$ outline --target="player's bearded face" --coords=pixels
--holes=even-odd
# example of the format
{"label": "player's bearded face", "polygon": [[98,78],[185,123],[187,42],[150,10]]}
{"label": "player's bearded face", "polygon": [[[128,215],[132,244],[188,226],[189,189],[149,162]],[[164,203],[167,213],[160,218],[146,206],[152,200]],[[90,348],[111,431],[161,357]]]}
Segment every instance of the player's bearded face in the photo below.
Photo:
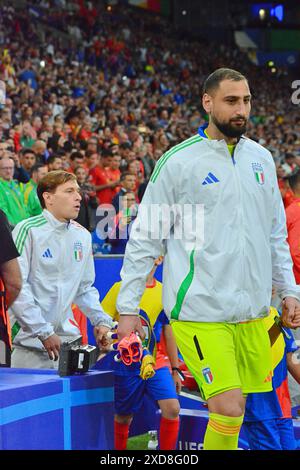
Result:
{"label": "player's bearded face", "polygon": [[245,118],[245,116],[236,116],[233,118],[225,120],[218,119],[214,114],[211,114],[211,119],[220,132],[227,137],[233,138],[237,138],[246,132],[248,119]]}
{"label": "player's bearded face", "polygon": [[248,83],[246,80],[241,80],[237,81],[226,79],[221,81],[218,87],[211,95],[207,94],[204,97],[205,108],[210,115],[210,120],[219,131],[220,133],[229,138],[239,138],[246,130],[251,108],[251,96]]}

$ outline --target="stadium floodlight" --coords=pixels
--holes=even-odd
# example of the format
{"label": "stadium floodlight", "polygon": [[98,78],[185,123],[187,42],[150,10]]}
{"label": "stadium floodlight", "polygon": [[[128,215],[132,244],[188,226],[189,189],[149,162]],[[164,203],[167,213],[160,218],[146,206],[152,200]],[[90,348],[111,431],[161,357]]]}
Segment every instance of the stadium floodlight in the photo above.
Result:
{"label": "stadium floodlight", "polygon": [[262,22],[266,17],[266,10],[262,8],[259,10],[259,17]]}

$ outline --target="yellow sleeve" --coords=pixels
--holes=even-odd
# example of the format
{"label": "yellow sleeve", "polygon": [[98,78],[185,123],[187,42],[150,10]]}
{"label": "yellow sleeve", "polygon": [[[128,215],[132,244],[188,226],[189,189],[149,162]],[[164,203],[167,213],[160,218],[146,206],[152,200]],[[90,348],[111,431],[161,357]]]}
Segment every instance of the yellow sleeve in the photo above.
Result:
{"label": "yellow sleeve", "polygon": [[105,312],[113,318],[113,320],[119,321],[119,315],[116,308],[116,304],[121,285],[121,282],[116,282],[107,293],[103,300],[101,304]]}

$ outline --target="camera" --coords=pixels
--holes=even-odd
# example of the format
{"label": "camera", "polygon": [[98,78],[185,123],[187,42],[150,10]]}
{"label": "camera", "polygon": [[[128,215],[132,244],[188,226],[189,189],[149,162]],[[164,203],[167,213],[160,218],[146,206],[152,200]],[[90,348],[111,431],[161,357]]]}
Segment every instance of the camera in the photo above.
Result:
{"label": "camera", "polygon": [[74,339],[68,342],[64,342],[61,346],[59,357],[59,361],[58,372],[61,377],[76,374],[82,374],[88,371],[96,362],[99,356],[100,352],[98,348],[94,346],[88,345],[82,345],[82,336],[79,336]]}

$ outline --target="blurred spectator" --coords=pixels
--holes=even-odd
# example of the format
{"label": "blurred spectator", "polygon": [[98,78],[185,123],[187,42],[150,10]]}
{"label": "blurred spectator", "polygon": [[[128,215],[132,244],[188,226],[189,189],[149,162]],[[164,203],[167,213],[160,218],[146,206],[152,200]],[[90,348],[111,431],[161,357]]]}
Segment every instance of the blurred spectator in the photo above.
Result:
{"label": "blurred spectator", "polygon": [[101,165],[96,165],[89,170],[92,182],[95,187],[96,192],[99,205],[100,204],[111,204],[114,196],[114,189],[118,186],[119,182],[114,180],[114,175],[111,171],[112,153],[109,149],[102,152],[101,161]]}
{"label": "blurred spectator", "polygon": [[128,164],[127,171],[130,173],[135,175],[136,179],[135,189],[135,193],[137,194],[139,186],[144,182],[144,169],[142,164],[140,160],[135,159]]}
{"label": "blurred spectator", "polygon": [[58,170],[62,170],[63,168],[63,163],[61,157],[57,155],[53,155],[49,157],[47,161],[48,169],[50,171]]}
{"label": "blurred spectator", "polygon": [[[15,165],[13,178],[19,182],[20,183],[26,183],[30,180],[30,176],[27,171],[23,168],[21,164],[19,155],[16,153],[7,151],[6,153],[5,151],[5,156],[12,159],[13,160]],[[32,151],[29,149],[28,149],[28,150]]]}
{"label": "blurred spectator", "polygon": [[[121,156],[117,154],[113,154],[111,163],[110,172],[112,180],[119,183],[120,181],[121,173],[120,168],[121,160]],[[117,186],[113,188],[114,195],[119,192],[120,188],[120,186]]]}
{"label": "blurred spectator", "polygon": [[22,148],[31,148],[35,142],[36,133],[32,127],[29,121],[25,121],[22,126],[22,128],[20,138],[20,144]]}
{"label": "blurred spectator", "polygon": [[67,170],[68,172],[73,173],[74,173],[75,168],[76,168],[79,166],[84,166],[84,158],[83,154],[79,151],[75,151],[71,153],[69,160],[69,166]]}
{"label": "blurred spectator", "polygon": [[46,163],[49,156],[49,151],[48,153],[46,142],[40,139],[38,141],[37,139],[33,145],[32,144],[32,149],[35,153],[37,158],[37,163]]}
{"label": "blurred spectator", "polygon": [[2,158],[0,161],[0,207],[5,213],[11,226],[13,227],[19,222],[29,217],[24,201],[23,193],[19,183],[13,180],[14,168],[14,161],[9,158]]}
{"label": "blurred spectator", "polygon": [[21,150],[20,155],[20,161],[21,167],[29,180],[30,177],[30,171],[32,167],[36,164],[36,156],[34,152],[30,149],[24,148],[26,149]]}
{"label": "blurred spectator", "polygon": [[114,207],[117,215],[120,210],[121,200],[124,195],[129,191],[134,191],[136,186],[136,177],[133,173],[125,172],[121,174],[120,183],[121,188],[120,188],[119,192],[115,195],[112,201],[112,204]]}
{"label": "blurred spectator", "polygon": [[278,182],[279,187],[283,201],[285,208],[286,208],[293,202],[294,198],[294,194],[290,187],[288,179],[288,177],[280,161],[276,161],[276,167]]}
{"label": "blurred spectator", "polygon": [[42,208],[37,194],[37,188],[38,184],[43,177],[48,173],[48,168],[46,164],[41,164],[41,163],[33,166],[30,171],[30,175],[31,177],[29,182],[25,185],[23,190],[24,196],[24,202],[27,208],[28,213],[30,216],[34,216],[38,215],[42,212]]}
{"label": "blurred spectator", "polygon": [[153,171],[155,166],[155,162],[152,156],[148,153],[147,148],[146,146],[142,146],[138,155],[142,163],[144,170],[144,175],[147,180],[149,179]]}
{"label": "blurred spectator", "polygon": [[96,211],[98,204],[95,191],[92,185],[88,183],[88,173],[86,169],[82,167],[77,167],[74,171],[78,184],[80,188],[82,198],[80,204],[80,210],[76,221],[87,229],[91,232],[95,229],[95,217]]}
{"label": "blurred spectator", "polygon": [[137,215],[137,205],[135,195],[133,191],[127,191],[123,197],[121,201],[121,207],[119,212],[116,216],[114,226],[111,230],[109,234],[109,241],[112,246],[111,254],[124,254],[125,252],[127,242],[129,238],[132,223],[135,219]]}
{"label": "blurred spectator", "polygon": [[94,153],[98,153],[98,141],[97,137],[91,137],[88,141],[86,150],[91,152]]}

